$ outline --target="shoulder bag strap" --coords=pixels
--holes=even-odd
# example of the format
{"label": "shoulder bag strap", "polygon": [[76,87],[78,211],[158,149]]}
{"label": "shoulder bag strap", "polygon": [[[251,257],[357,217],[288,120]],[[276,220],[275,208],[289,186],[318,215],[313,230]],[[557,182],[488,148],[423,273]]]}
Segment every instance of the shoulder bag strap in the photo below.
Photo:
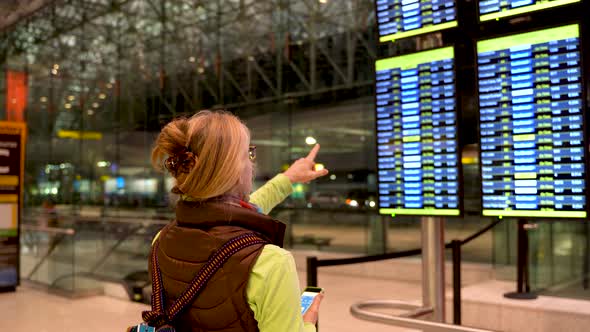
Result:
{"label": "shoulder bag strap", "polygon": [[266,244],[267,242],[254,233],[246,233],[228,241],[211,256],[205,265],[192,280],[188,288],[174,301],[169,309],[164,309],[164,290],[162,282],[161,272],[159,266],[157,256],[158,240],[153,246],[151,255],[152,271],[152,310],[143,312],[143,319],[151,325],[157,327],[167,324],[175,320],[178,315],[192,304],[211,278],[224,264],[233,255],[243,249],[253,245],[262,244]]}

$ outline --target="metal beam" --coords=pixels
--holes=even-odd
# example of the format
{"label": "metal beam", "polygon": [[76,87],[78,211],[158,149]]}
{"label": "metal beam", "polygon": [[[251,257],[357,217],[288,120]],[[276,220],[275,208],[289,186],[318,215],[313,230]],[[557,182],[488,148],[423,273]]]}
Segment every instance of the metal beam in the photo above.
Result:
{"label": "metal beam", "polygon": [[[175,95],[181,95],[190,103],[190,107],[212,107],[211,102],[224,107],[236,107],[363,86],[372,83],[358,80],[372,75],[358,75],[372,70],[371,63],[359,63],[360,59],[375,59],[375,49],[366,32],[374,21],[373,0],[353,0],[331,1],[324,5],[315,0],[229,0],[207,1],[183,0],[130,0],[74,1],[57,1],[5,31],[0,44],[0,56],[5,53],[8,65],[25,50],[30,58],[31,78],[42,84],[51,84],[58,97],[78,83],[93,89],[113,78],[115,66],[121,67],[123,81],[128,82],[128,89],[137,89],[137,97],[148,93],[158,96],[171,112],[176,112]],[[54,80],[47,79],[51,67],[56,59],[63,68]],[[72,39],[78,42],[83,39],[88,48],[84,50],[69,45]],[[166,73],[164,89],[157,89],[161,70]],[[344,41],[336,43],[330,49],[326,45],[328,36]],[[214,98],[204,100],[201,93],[205,91]],[[255,88],[260,81],[269,89]],[[196,70],[197,75],[185,75]],[[244,60],[249,55],[254,61]]]}

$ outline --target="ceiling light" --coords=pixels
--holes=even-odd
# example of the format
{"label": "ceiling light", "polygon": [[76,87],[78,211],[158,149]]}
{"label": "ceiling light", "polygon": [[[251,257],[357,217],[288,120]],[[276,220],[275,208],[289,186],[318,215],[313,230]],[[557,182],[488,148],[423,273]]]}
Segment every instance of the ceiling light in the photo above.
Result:
{"label": "ceiling light", "polygon": [[72,95],[70,95],[69,97],[68,95],[68,100],[71,101],[72,101],[76,98]]}
{"label": "ceiling light", "polygon": [[201,74],[205,73],[204,72],[204,68],[203,67],[199,67],[198,69],[198,73]]}
{"label": "ceiling light", "polygon": [[191,56],[190,58],[189,56],[189,62],[195,62],[195,57]]}
{"label": "ceiling light", "polygon": [[59,65],[58,64],[54,64],[53,67],[54,70],[58,70],[59,69]]}
{"label": "ceiling light", "polygon": [[98,108],[100,105],[99,104],[95,102],[95,103],[92,104],[93,109],[94,108]]}
{"label": "ceiling light", "polygon": [[314,145],[318,142],[317,141],[314,137],[310,136],[309,136],[307,137],[306,137],[305,141],[307,145]]}
{"label": "ceiling light", "polygon": [[69,103],[67,103],[63,106],[67,109],[70,109],[72,105]]}
{"label": "ceiling light", "polygon": [[91,116],[92,115],[94,114],[94,111],[91,109],[90,108],[87,112],[87,114]]}
{"label": "ceiling light", "polygon": [[40,101],[43,103],[47,102],[47,97],[44,96],[40,98]]}
{"label": "ceiling light", "polygon": [[346,204],[352,207],[358,207],[359,205],[358,201],[353,199],[347,199],[346,202]]}
{"label": "ceiling light", "polygon": [[99,94],[99,96],[100,99],[105,99],[106,97],[107,96],[103,93]]}
{"label": "ceiling light", "polygon": [[109,83],[105,86],[109,89],[110,89],[114,86],[110,83]]}
{"label": "ceiling light", "polygon": [[58,71],[56,69],[52,69],[51,72],[53,75],[57,75]]}

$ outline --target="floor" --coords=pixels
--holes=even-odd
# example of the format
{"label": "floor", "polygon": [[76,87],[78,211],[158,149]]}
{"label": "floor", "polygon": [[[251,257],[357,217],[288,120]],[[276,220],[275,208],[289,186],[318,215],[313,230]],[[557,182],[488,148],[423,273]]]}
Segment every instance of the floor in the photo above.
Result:
{"label": "floor", "polygon": [[[24,286],[13,293],[0,293],[0,330],[15,332],[31,332],[77,331],[90,330],[94,332],[105,331],[124,331],[129,325],[139,322],[141,315],[141,311],[147,309],[144,305],[104,296],[97,296],[79,299],[71,299],[49,294],[43,291]],[[351,316],[349,312],[350,305],[359,300],[380,299],[390,299],[414,301],[420,299],[420,285],[408,283],[325,274],[320,274],[319,278],[326,287],[326,296],[320,312],[320,331],[356,332],[360,331],[383,332],[409,332],[414,331],[359,320]],[[304,276],[300,274],[300,280],[304,280]]]}

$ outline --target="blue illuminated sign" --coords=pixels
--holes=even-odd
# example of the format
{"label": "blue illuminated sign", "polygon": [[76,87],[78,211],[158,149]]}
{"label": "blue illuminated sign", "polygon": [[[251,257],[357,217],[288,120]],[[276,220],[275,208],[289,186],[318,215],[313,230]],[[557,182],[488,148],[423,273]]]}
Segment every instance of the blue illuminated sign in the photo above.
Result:
{"label": "blue illuminated sign", "polygon": [[481,152],[483,203],[483,214],[494,216],[515,216],[581,218],[586,217],[585,144],[580,46],[578,25],[568,26],[478,42],[478,54]]}
{"label": "blue illuminated sign", "polygon": [[456,0],[433,0],[429,1],[413,0],[377,0],[376,2],[378,29],[381,42],[393,41],[393,40],[417,35],[445,29],[457,26]]}
{"label": "blue illuminated sign", "polygon": [[379,190],[380,214],[441,215],[460,215],[459,164],[457,141],[457,125],[454,59],[453,47],[452,47],[381,60],[376,63],[376,104]]}

